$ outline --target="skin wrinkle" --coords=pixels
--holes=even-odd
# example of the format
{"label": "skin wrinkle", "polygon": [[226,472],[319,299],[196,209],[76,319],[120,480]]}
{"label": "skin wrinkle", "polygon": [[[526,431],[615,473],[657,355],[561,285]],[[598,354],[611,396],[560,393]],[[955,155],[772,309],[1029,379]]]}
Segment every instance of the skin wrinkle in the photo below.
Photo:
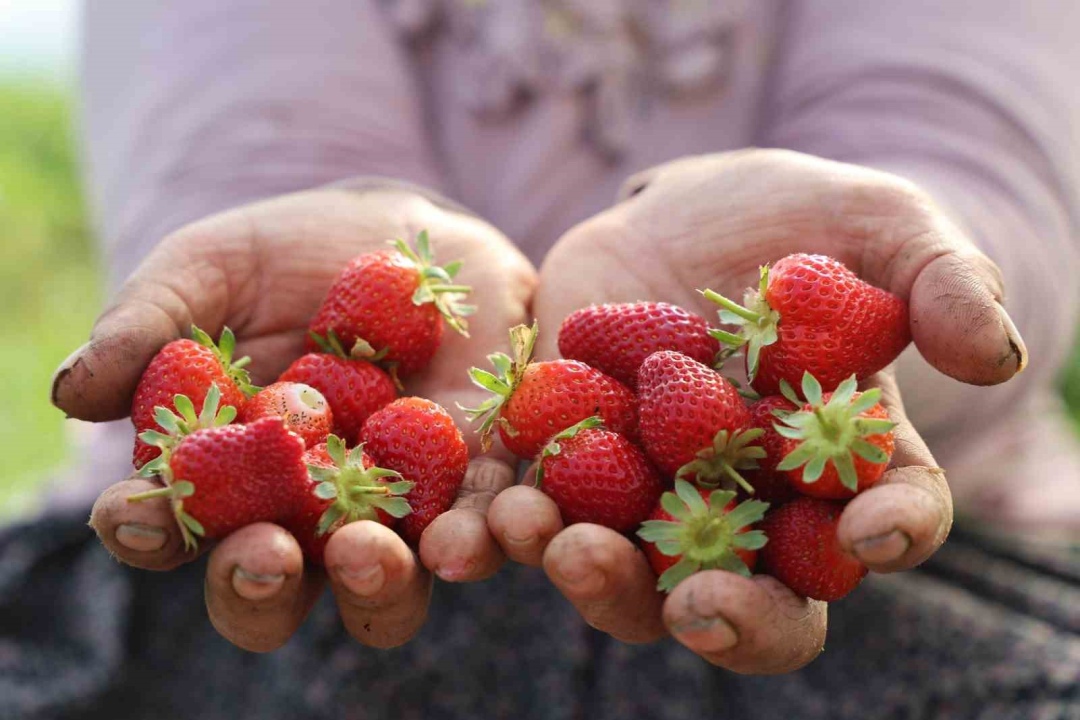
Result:
{"label": "skin wrinkle", "polygon": [[[238,235],[245,240],[246,247],[239,257],[248,257],[252,260],[243,273],[226,273],[224,280],[226,284],[227,310],[226,314],[235,324],[234,332],[245,334],[249,329],[258,307],[258,299],[265,297],[264,283],[266,263],[264,253],[274,248],[263,247],[271,244],[262,242],[265,236],[261,232],[256,216],[247,208],[241,208],[237,213],[237,218],[243,221],[247,230]],[[229,278],[238,276],[244,278],[240,288],[235,288]],[[254,283],[252,294],[245,293],[245,287]],[[254,298],[256,302],[244,302],[248,298]]]}

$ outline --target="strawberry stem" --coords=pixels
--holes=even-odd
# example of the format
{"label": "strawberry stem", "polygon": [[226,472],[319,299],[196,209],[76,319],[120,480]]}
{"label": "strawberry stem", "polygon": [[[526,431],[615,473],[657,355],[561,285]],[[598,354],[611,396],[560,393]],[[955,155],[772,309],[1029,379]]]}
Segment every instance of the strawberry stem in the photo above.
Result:
{"label": "strawberry stem", "polygon": [[[748,321],[756,323],[762,319],[762,315],[747,308],[709,289],[701,291],[705,298],[719,305],[723,308]],[[740,341],[745,342],[744,338]]]}

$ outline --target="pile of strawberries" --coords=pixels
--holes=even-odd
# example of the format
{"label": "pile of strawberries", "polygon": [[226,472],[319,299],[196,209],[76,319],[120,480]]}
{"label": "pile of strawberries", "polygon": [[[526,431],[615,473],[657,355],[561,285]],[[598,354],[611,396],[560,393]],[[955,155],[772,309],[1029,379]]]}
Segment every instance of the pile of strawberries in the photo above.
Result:
{"label": "pile of strawberries", "polygon": [[[510,329],[511,353],[490,355],[494,371],[472,368],[469,376],[492,397],[469,412],[487,450],[496,432],[507,449],[535,465],[535,482],[557,503],[565,523],[592,522],[638,537],[666,592],[699,569],[723,569],[747,575],[759,567],[802,595],[826,601],[843,597],[860,582],[867,569],[840,549],[835,532],[843,504],[881,479],[894,450],[893,427],[876,388],[859,391],[859,383],[889,364],[910,341],[906,306],[900,298],[862,282],[835,259],[799,253],[762,269],[759,286],[748,291],[741,305],[706,289],[702,295],[720,305],[720,330],[680,307],[655,301],[583,307],[566,318],[559,331],[560,360],[533,361],[537,325]],[[426,369],[440,345],[445,323],[467,336],[465,317],[476,309],[461,303],[470,288],[454,283],[461,263],[435,266],[427,234],[421,232],[415,250],[404,243],[353,259],[335,281],[310,325],[307,352],[266,389],[253,387],[227,327],[216,344],[201,330],[165,346],[148,366],[136,391],[131,415],[138,435],[133,456],[142,476],[157,478],[162,487],[128,499],[167,498],[188,547],[259,521],[280,523],[295,535],[309,560],[321,564],[328,537],[346,523],[367,518],[395,528],[414,547],[427,526],[450,507],[465,477],[469,456],[462,435],[445,409],[425,398],[397,396],[401,380]],[[752,392],[742,392],[715,368],[742,351]]]}
{"label": "pile of strawberries", "polygon": [[131,415],[137,434],[133,462],[143,476],[156,478],[163,487],[127,498],[134,502],[154,497],[167,498],[187,546],[194,547],[198,538],[220,538],[239,528],[260,521],[280,523],[295,535],[309,560],[321,564],[326,541],[335,530],[353,520],[375,520],[394,528],[414,546],[429,523],[450,507],[466,474],[469,450],[451,416],[435,402],[417,397],[398,398],[399,381],[427,368],[441,343],[444,322],[466,335],[465,316],[475,309],[460,302],[470,288],[453,283],[461,264],[435,266],[427,234],[421,232],[415,250],[399,240],[392,249],[358,256],[341,272],[309,326],[308,353],[296,360],[272,385],[254,388],[244,367],[249,359],[234,360],[235,335],[226,327],[217,343],[196,327],[191,338],[170,342],[153,358],[137,386]]}
{"label": "pile of strawberries", "polygon": [[[722,569],[749,575],[757,565],[801,595],[822,600],[840,599],[860,582],[867,568],[840,549],[835,532],[844,503],[881,479],[894,450],[893,427],[876,388],[858,392],[858,383],[888,365],[910,341],[906,306],[900,298],[862,282],[837,260],[799,253],[762,269],[759,287],[749,290],[742,306],[707,289],[703,295],[721,306],[719,320],[733,330],[711,329],[705,319],[669,303],[643,302],[585,307],[565,318],[557,340],[563,360],[532,361],[537,327],[511,329],[512,355],[491,355],[495,373],[473,368],[472,381],[493,394],[486,403],[469,411],[489,444],[496,429],[504,445],[520,458],[536,461],[536,482],[557,504],[565,523],[591,522],[637,536],[665,592],[699,569]],[[752,401],[713,367],[743,350]]]}

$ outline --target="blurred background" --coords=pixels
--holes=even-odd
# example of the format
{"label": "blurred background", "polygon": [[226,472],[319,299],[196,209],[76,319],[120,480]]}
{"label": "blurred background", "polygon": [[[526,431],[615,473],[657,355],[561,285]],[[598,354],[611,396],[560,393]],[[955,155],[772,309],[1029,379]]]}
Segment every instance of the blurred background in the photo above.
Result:
{"label": "blurred background", "polygon": [[[0,520],[31,510],[39,503],[42,483],[66,458],[64,417],[47,402],[51,373],[68,353],[84,341],[102,300],[92,232],[81,196],[76,131],[79,0],[0,0],[0,299],[0,374],[5,412],[0,413],[0,445],[5,453],[0,468]],[[1080,355],[1079,351],[1060,382],[1080,432]]]}

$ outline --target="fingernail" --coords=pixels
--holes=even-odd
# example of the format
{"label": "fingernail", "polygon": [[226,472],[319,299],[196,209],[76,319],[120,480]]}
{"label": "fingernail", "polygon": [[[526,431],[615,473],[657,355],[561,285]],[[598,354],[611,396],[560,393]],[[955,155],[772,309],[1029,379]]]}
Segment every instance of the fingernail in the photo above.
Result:
{"label": "fingernail", "polygon": [[602,571],[593,566],[578,562],[573,562],[558,568],[557,573],[563,584],[576,593],[593,595],[601,593],[606,583],[606,577]]}
{"label": "fingernail", "polygon": [[504,533],[504,539],[508,544],[516,546],[528,546],[536,543],[537,539],[536,535],[514,536],[508,533]]}
{"label": "fingernail", "polygon": [[858,559],[865,564],[882,564],[894,561],[903,556],[911,546],[911,540],[906,533],[900,530],[894,530],[887,533],[858,541],[853,544],[853,550]]}
{"label": "fingernail", "polygon": [[128,549],[141,552],[151,552],[161,549],[167,541],[167,535],[163,529],[147,525],[131,523],[119,525],[115,532],[116,541]]}
{"label": "fingernail", "polygon": [[373,595],[381,590],[385,582],[385,573],[380,563],[370,565],[352,566],[343,566],[338,569],[339,576],[344,585],[352,592],[358,595],[369,596]]}
{"label": "fingernail", "polygon": [[738,643],[738,636],[733,626],[721,617],[711,617],[707,618],[696,618],[674,625],[671,632],[677,636],[680,641],[699,652],[722,652],[730,649]]}
{"label": "fingernail", "polygon": [[71,353],[59,366],[54,373],[51,384],[50,399],[53,405],[57,406],[58,397],[60,388],[63,383],[90,343],[85,343]]}
{"label": "fingernail", "polygon": [[445,565],[441,565],[435,569],[435,574],[444,581],[449,582],[458,582],[471,575],[475,567],[475,563],[470,561],[459,563],[452,563]]}
{"label": "fingernail", "polygon": [[234,591],[243,598],[251,600],[264,600],[278,593],[283,585],[285,578],[284,574],[268,574],[252,573],[238,566],[233,570],[232,584]]}
{"label": "fingernail", "polygon": [[1025,344],[1019,332],[1008,313],[1002,305],[997,305],[1003,328],[1007,337],[1009,347],[1001,358],[1000,363],[1003,364],[1011,360],[1016,363],[1016,373],[1021,373],[1028,364],[1028,352]]}

